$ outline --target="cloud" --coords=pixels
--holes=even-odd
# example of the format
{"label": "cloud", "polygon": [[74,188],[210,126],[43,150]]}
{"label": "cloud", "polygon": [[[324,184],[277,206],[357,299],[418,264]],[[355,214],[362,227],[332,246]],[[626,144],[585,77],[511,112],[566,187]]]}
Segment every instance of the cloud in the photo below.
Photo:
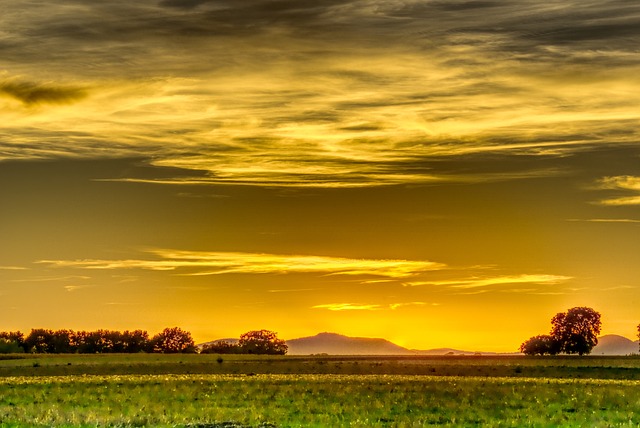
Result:
{"label": "cloud", "polygon": [[[0,55],[18,76],[30,76],[28,81],[0,79],[1,94],[26,105],[69,104],[65,109],[19,109],[0,125],[0,158],[119,157],[148,156],[154,166],[193,171],[171,177],[105,177],[124,181],[186,186],[232,184],[258,186],[339,188],[395,185],[468,183],[545,178],[571,171],[553,162],[602,145],[609,147],[634,144],[638,137],[638,99],[628,95],[640,91],[636,75],[640,58],[635,41],[640,34],[640,5],[623,1],[547,3],[531,0],[516,3],[488,1],[268,0],[142,0],[135,2],[83,2],[72,0],[64,4],[15,2],[3,9],[4,30],[0,35]],[[42,84],[51,77],[71,85]],[[497,170],[492,172],[482,166],[488,158]],[[636,204],[635,200],[620,200],[611,204]],[[524,158],[536,157],[538,162],[519,163]],[[99,88],[88,97],[86,88]]]}
{"label": "cloud", "polygon": [[46,84],[39,84],[30,82],[11,80],[0,81],[0,95],[8,96],[17,100],[27,106],[32,106],[42,104],[68,104],[80,100],[88,95],[84,89]]}
{"label": "cloud", "polygon": [[354,259],[319,256],[297,255],[282,255],[251,253],[213,252],[199,252],[172,250],[157,250],[150,253],[158,257],[154,260],[147,259],[109,260],[45,260],[38,262],[57,267],[110,270],[115,269],[145,269],[159,271],[169,271],[182,270],[182,274],[194,276],[228,274],[267,274],[312,273],[327,275],[379,276],[393,278],[407,278],[428,271],[445,269],[444,264],[427,261]]}
{"label": "cloud", "polygon": [[[316,305],[311,307],[313,309],[326,309],[330,311],[375,311],[388,309],[393,310],[404,307],[411,306],[423,306],[428,305],[428,303],[422,302],[407,302],[405,303],[394,303],[382,305],[383,304],[367,304],[345,303],[337,303]],[[440,304],[432,303],[431,306],[437,306]]]}
{"label": "cloud", "polygon": [[482,288],[494,286],[520,284],[548,284],[555,285],[573,279],[573,277],[557,275],[531,274],[523,274],[512,276],[500,276],[484,278],[468,278],[456,280],[434,281],[430,281],[410,282],[405,284],[412,286],[430,285],[451,287],[452,288],[469,289]]}
{"label": "cloud", "polygon": [[[624,175],[626,176],[615,176],[605,177],[600,180],[599,185],[599,189],[612,190],[640,193],[640,177]],[[607,206],[615,206],[640,205],[640,195],[636,195],[634,196],[624,196],[605,199],[598,201],[599,204]]]}
{"label": "cloud", "polygon": [[640,177],[634,176],[614,176],[610,177],[606,177],[601,180],[601,188],[606,189],[622,189],[627,190],[640,191]]}
{"label": "cloud", "polygon": [[636,196],[632,197],[625,197],[606,199],[599,202],[601,205],[610,206],[623,206],[636,205],[640,205],[640,196]]}
{"label": "cloud", "polygon": [[73,292],[77,290],[95,287],[91,285],[67,285],[63,287],[66,291],[71,292]]}
{"label": "cloud", "polygon": [[575,222],[583,222],[604,223],[640,223],[640,220],[635,219],[615,218],[595,218],[591,219],[569,219],[566,221]]}
{"label": "cloud", "polygon": [[415,302],[406,302],[404,303],[393,303],[388,305],[391,310],[395,310],[399,308],[411,306],[440,306],[440,304],[438,303]]}
{"label": "cloud", "polygon": [[91,279],[91,277],[87,276],[71,275],[66,276],[45,276],[47,277],[39,276],[30,278],[18,279],[14,279],[10,282],[53,282],[74,280],[84,280]]}
{"label": "cloud", "polygon": [[326,309],[332,311],[347,311],[358,310],[375,311],[383,309],[383,305],[371,304],[364,304],[342,303],[336,303],[332,304],[324,304],[312,306],[312,309]]}

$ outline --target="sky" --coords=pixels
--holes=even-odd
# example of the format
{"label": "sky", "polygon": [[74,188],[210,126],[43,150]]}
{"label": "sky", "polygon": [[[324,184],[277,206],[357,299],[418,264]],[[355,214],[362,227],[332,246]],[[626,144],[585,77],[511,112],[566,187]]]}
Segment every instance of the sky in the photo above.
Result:
{"label": "sky", "polygon": [[152,334],[172,325],[191,331],[197,342],[237,336],[249,330],[268,329],[287,340],[327,331],[362,337],[382,337],[414,350],[445,347],[513,353],[526,338],[549,332],[552,315],[576,306],[589,306],[602,313],[603,333],[635,337],[640,299],[640,5],[636,0],[518,0],[264,0],[0,1],[0,329],[28,332],[31,328],[146,329]]}

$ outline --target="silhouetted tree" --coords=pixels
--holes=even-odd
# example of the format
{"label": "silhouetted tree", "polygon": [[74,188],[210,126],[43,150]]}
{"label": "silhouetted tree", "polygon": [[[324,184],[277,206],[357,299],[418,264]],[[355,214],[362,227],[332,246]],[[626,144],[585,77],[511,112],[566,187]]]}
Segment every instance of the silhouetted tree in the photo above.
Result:
{"label": "silhouetted tree", "polygon": [[531,338],[523,343],[520,347],[520,352],[521,352],[527,355],[557,355],[560,351],[560,345],[551,335],[539,335]]}
{"label": "silhouetted tree", "polygon": [[598,342],[598,338],[601,328],[601,316],[598,312],[591,308],[585,307],[575,307],[570,309],[565,313],[559,313],[554,316],[552,320],[552,327],[551,336],[561,344],[561,352],[569,354],[574,354],[576,353],[580,355],[589,354],[593,348]]}
{"label": "silhouetted tree", "polygon": [[177,327],[166,328],[160,333],[153,337],[151,341],[153,352],[164,353],[193,353],[197,352],[197,349],[190,333]]}
{"label": "silhouetted tree", "polygon": [[53,330],[38,328],[40,329],[32,329],[29,335],[25,339],[25,349],[27,352],[38,353],[52,353],[54,349],[53,342],[53,338],[54,334]]}
{"label": "silhouetted tree", "polygon": [[78,350],[74,340],[74,332],[71,330],[63,330],[55,330],[51,337],[50,348],[49,353],[74,353]]}
{"label": "silhouetted tree", "polygon": [[[7,352],[0,351],[0,353],[19,353],[24,352],[24,336],[22,332],[18,331],[11,332],[9,331],[0,332],[0,339],[3,339],[5,342],[5,349],[7,349]],[[12,344],[16,345],[21,349],[17,349],[15,352],[12,350],[16,349]]]}
{"label": "silhouetted tree", "polygon": [[252,331],[242,334],[238,343],[242,353],[258,354],[286,355],[288,348],[285,341],[277,338],[277,333],[266,330],[261,330],[257,331]]}
{"label": "silhouetted tree", "polygon": [[113,352],[114,344],[114,337],[111,331],[100,329],[102,330],[90,331],[85,331],[77,332],[76,334],[78,345],[78,352],[83,353],[108,353]]}
{"label": "silhouetted tree", "polygon": [[147,351],[149,348],[149,336],[147,332],[142,330],[135,330],[133,331],[124,331],[121,336],[122,340],[123,346],[122,352],[129,353],[138,353]]}
{"label": "silhouetted tree", "polygon": [[599,313],[592,308],[584,307],[574,307],[563,313],[556,314],[552,319],[552,329],[549,336],[542,335],[533,337],[523,343],[520,348],[521,352],[531,355],[539,354],[543,355],[546,353],[553,355],[558,353],[577,354],[582,355],[590,353],[593,348],[598,342],[598,338],[601,328],[601,317]]}
{"label": "silhouetted tree", "polygon": [[201,348],[200,353],[205,354],[238,354],[242,351],[239,345],[224,340],[220,340],[210,343],[206,344]]}

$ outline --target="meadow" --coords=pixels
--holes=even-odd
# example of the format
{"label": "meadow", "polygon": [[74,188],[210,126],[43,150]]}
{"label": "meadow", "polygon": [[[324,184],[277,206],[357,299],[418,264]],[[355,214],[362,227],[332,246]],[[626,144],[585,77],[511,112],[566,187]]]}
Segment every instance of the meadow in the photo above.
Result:
{"label": "meadow", "polygon": [[142,426],[210,428],[221,427],[366,427],[472,426],[539,427],[566,426],[603,427],[640,425],[640,359],[633,357],[562,357],[532,358],[519,356],[427,357],[345,357],[329,356],[299,357],[135,354],[128,355],[14,355],[0,361],[0,427],[119,427]]}

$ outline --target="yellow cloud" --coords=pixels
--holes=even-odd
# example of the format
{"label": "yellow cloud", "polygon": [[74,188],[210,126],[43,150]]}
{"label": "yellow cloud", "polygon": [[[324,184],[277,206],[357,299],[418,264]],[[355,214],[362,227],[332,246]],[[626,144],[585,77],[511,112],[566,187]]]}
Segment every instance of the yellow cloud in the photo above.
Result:
{"label": "yellow cloud", "polygon": [[456,288],[469,289],[487,287],[496,285],[517,284],[558,284],[573,279],[568,276],[553,275],[525,274],[513,276],[501,276],[486,278],[469,278],[457,280],[434,281],[418,282],[410,282],[406,284],[412,286],[427,285],[446,286]]}
{"label": "yellow cloud", "polygon": [[619,206],[636,205],[640,205],[640,196],[636,196],[632,197],[626,197],[616,198],[601,200],[599,204],[607,206]]}
{"label": "yellow cloud", "polygon": [[640,223],[640,220],[633,219],[619,218],[595,218],[591,219],[569,219],[566,221],[575,222],[583,222],[604,223]]}
{"label": "yellow cloud", "polygon": [[343,303],[337,303],[316,305],[311,307],[313,309],[326,309],[332,311],[359,310],[364,310],[375,311],[388,309],[393,310],[404,307],[411,306],[423,306],[428,305],[435,306],[439,306],[438,302],[429,304],[425,302],[405,302],[403,303],[379,304],[365,304]]}
{"label": "yellow cloud", "polygon": [[[600,180],[600,188],[608,190],[620,190],[636,192],[640,192],[640,177],[625,175],[623,176],[617,176],[605,177]],[[640,205],[640,195],[629,196],[610,198],[602,200],[598,202],[600,205],[613,206]]]}
{"label": "yellow cloud", "polygon": [[627,175],[623,176],[616,176],[606,177],[601,180],[601,187],[604,189],[622,189],[629,190],[640,191],[640,177],[634,176],[630,176]]}
{"label": "yellow cloud", "polygon": [[325,304],[312,306],[312,309],[326,309],[332,311],[358,310],[366,310],[370,311],[379,310],[383,309],[383,306],[375,304],[368,305],[364,304],[340,303],[333,304]]}
{"label": "yellow cloud", "polygon": [[130,259],[126,260],[45,260],[40,262],[59,267],[68,267],[92,269],[145,269],[163,271],[182,269],[192,269],[196,271],[184,273],[186,275],[213,275],[235,273],[268,274],[303,273],[316,273],[328,275],[369,275],[396,278],[405,278],[427,271],[439,270],[445,268],[444,264],[427,261],[354,259],[320,256],[296,255],[283,255],[230,252],[200,252],[173,250],[155,250],[150,253],[160,258],[153,260]]}

